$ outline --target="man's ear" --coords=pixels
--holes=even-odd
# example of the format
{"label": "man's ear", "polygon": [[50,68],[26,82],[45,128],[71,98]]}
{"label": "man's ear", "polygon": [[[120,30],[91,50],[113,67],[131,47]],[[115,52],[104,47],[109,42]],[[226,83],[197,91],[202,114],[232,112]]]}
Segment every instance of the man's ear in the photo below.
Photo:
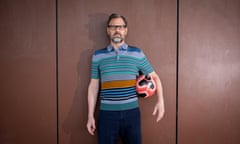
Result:
{"label": "man's ear", "polygon": [[106,30],[108,36],[110,34],[110,30],[108,28]]}
{"label": "man's ear", "polygon": [[128,28],[125,28],[125,33],[127,36],[128,30]]}

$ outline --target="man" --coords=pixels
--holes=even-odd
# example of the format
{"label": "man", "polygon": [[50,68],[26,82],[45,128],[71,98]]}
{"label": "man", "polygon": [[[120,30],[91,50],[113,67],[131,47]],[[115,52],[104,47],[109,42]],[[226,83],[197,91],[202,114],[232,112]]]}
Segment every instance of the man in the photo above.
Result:
{"label": "man", "polygon": [[110,45],[106,48],[98,50],[93,54],[92,61],[91,78],[88,90],[88,117],[87,128],[89,133],[93,136],[96,129],[94,114],[98,93],[99,88],[100,86],[100,108],[98,126],[98,138],[99,144],[116,144],[119,135],[121,137],[124,144],[141,144],[141,128],[140,113],[138,105],[138,99],[135,86],[136,78],[141,70],[143,74],[152,76],[157,86],[157,95],[158,99],[153,111],[153,115],[156,116],[156,120],[157,122],[161,120],[164,114],[164,102],[161,82],[159,76],[154,71],[141,49],[127,45],[124,41],[128,31],[126,18],[118,14],[113,14],[109,16],[107,24],[107,33],[110,39]]}

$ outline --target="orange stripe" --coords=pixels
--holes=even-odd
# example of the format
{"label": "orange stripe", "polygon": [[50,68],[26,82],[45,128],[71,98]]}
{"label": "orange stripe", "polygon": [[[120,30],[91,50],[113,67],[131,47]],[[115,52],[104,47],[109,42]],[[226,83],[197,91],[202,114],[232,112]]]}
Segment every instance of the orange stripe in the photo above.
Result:
{"label": "orange stripe", "polygon": [[117,88],[121,88],[135,86],[136,80],[119,80],[121,81],[116,81],[104,82],[101,84],[101,88],[104,89]]}

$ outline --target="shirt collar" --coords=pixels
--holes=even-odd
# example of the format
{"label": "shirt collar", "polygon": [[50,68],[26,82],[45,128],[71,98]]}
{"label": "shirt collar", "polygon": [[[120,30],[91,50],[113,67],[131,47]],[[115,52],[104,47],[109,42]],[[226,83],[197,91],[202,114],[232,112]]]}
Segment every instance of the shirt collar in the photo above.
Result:
{"label": "shirt collar", "polygon": [[[127,50],[128,46],[125,42],[124,44],[119,47],[118,50]],[[107,49],[109,52],[114,50],[113,46],[111,44],[107,46]]]}

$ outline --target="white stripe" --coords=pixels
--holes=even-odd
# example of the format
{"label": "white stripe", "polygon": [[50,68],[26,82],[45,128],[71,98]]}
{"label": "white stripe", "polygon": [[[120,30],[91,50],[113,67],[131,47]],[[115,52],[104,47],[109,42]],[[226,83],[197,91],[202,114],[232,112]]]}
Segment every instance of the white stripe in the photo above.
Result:
{"label": "white stripe", "polygon": [[116,101],[102,100],[101,99],[101,103],[108,104],[124,104],[136,101],[139,99],[136,97],[134,97],[134,98],[126,100]]}

